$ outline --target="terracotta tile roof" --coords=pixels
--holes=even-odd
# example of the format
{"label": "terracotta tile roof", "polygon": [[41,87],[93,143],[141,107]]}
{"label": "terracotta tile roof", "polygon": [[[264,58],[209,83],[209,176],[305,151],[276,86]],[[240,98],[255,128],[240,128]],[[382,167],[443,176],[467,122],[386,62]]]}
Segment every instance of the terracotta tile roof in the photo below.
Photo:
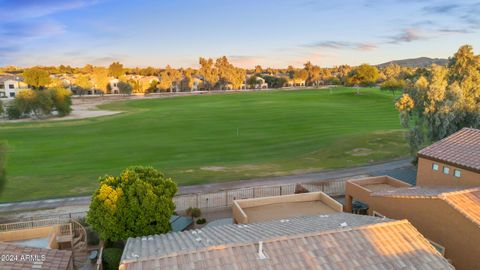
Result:
{"label": "terracotta tile roof", "polygon": [[[69,266],[73,252],[66,250],[51,249],[30,247],[11,244],[4,242],[0,242],[0,254],[7,255],[9,259],[0,261],[0,269],[13,269],[17,270],[30,269],[67,270]],[[24,256],[29,255],[36,257],[30,257],[36,259],[29,259]],[[17,258],[11,262],[12,258]],[[42,256],[44,256],[44,260],[42,260]]]}
{"label": "terracotta tile roof", "polygon": [[419,151],[417,156],[436,160],[450,164],[452,165],[480,172],[480,129],[464,128],[463,129],[442,140],[439,141]]}
{"label": "terracotta tile roof", "polygon": [[442,199],[446,201],[450,205],[469,219],[480,226],[480,188],[475,188],[462,191],[449,193],[442,195]]}
{"label": "terracotta tile roof", "polygon": [[358,226],[375,223],[385,222],[385,220],[368,216],[359,216],[346,213],[336,213],[327,215],[301,217],[247,224],[232,224],[214,227],[205,227],[200,230],[193,230],[181,232],[173,232],[166,234],[132,238],[128,239],[122,256],[122,260],[136,259],[138,257],[146,257],[159,256],[182,251],[189,251],[214,245],[219,245],[254,242],[280,236],[292,235],[310,232],[331,230],[338,228],[340,224],[345,223],[349,226]]}
{"label": "terracotta tile roof", "polygon": [[[315,230],[306,230],[301,234],[302,223],[309,219],[311,223],[306,227],[314,225],[314,220],[330,220],[326,217],[308,217],[292,219],[288,222],[274,221],[252,224],[246,226],[257,226],[257,230],[250,231],[251,237],[244,239],[244,234],[236,235],[242,228],[237,225],[228,225],[216,227],[218,232],[228,231],[227,237],[236,241],[220,244],[217,239],[212,239],[212,243],[192,249],[172,250],[161,255],[155,255],[139,250],[143,255],[125,261],[123,255],[121,269],[130,270],[153,269],[454,269],[407,220],[393,221],[386,219],[379,219],[367,216],[361,216],[343,213],[343,217],[348,219],[347,223],[352,222],[357,218],[363,220],[356,224],[367,223],[362,225],[339,227],[338,225],[330,229],[320,226]],[[129,239],[124,254],[134,245],[141,249],[162,249],[167,245],[179,245],[188,246],[190,242],[198,242],[192,237],[186,239],[170,233],[161,238],[136,242]],[[261,233],[275,232],[276,227],[283,232],[287,227],[300,233],[288,234],[277,233],[269,237],[262,236]],[[263,252],[267,258],[261,259],[258,254],[259,240],[263,240]],[[333,219],[338,222],[339,214],[332,214]],[[218,236],[220,240],[224,234]]]}

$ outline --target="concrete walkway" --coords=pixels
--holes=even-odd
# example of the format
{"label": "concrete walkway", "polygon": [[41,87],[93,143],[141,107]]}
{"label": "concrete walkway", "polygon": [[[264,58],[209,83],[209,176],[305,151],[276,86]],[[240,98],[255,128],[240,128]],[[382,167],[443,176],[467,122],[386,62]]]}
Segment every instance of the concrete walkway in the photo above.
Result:
{"label": "concrete walkway", "polygon": [[[275,177],[271,177],[237,181],[205,184],[186,186],[180,186],[178,194],[183,194],[213,192],[228,189],[244,188],[258,186],[263,186],[310,182],[322,180],[347,178],[359,175],[388,175],[392,172],[398,173],[399,170],[404,170],[411,174],[415,172],[415,168],[411,164],[411,158],[404,158],[357,167],[332,170],[327,170],[318,172],[295,175]],[[80,197],[74,197],[31,201],[8,203],[0,204],[0,212],[10,212],[52,208],[74,206],[85,206],[90,204],[90,196],[84,196]]]}

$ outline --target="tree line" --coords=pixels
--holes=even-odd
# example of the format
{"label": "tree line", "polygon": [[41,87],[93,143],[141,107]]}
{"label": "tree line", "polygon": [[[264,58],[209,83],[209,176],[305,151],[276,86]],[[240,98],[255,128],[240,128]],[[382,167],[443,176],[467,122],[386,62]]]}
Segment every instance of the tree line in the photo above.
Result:
{"label": "tree line", "polygon": [[[81,95],[88,91],[94,91],[100,94],[112,92],[111,78],[119,79],[120,86],[116,86],[121,94],[179,91],[190,91],[196,83],[198,88],[204,90],[253,88],[260,77],[264,79],[270,88],[278,88],[286,86],[287,84],[312,86],[327,85],[370,86],[380,83],[385,83],[384,89],[395,91],[402,82],[415,74],[416,69],[400,67],[396,65],[389,66],[383,69],[379,69],[375,66],[365,64],[355,67],[346,65],[330,68],[323,68],[310,62],[305,63],[302,68],[296,68],[292,66],[283,69],[263,68],[258,65],[253,69],[244,69],[235,66],[224,56],[216,59],[199,57],[199,69],[189,68],[174,69],[168,65],[164,68],[145,67],[147,68],[126,68],[119,62],[114,62],[107,67],[95,66],[88,64],[83,67],[72,67],[63,65],[46,67],[34,67],[26,69],[20,69],[13,67],[6,67],[0,68],[0,72],[16,74],[22,74],[28,84],[35,88],[40,88],[56,86],[65,87],[65,82],[60,78],[64,76],[69,78],[69,82],[76,94]],[[152,77],[149,81],[141,77]],[[397,82],[399,73],[401,82]]]}

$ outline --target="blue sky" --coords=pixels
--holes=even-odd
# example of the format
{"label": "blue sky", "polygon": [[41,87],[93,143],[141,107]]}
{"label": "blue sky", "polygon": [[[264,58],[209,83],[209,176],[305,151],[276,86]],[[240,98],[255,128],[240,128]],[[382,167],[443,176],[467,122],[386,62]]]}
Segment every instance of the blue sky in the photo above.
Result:
{"label": "blue sky", "polygon": [[169,64],[175,67],[197,66],[198,56],[215,57],[225,55],[239,66],[252,67],[256,64],[273,67],[300,66],[307,61],[323,66],[331,66],[343,64],[357,65],[363,63],[375,64],[391,60],[423,56],[432,57],[447,57],[452,55],[461,44],[471,44],[478,51],[480,47],[480,1],[459,0],[455,1],[411,0],[289,0],[236,0],[134,0],[0,0],[0,65],[15,65],[19,66],[68,64],[81,67],[86,64],[105,65],[118,60],[128,66],[149,66],[162,67]]}

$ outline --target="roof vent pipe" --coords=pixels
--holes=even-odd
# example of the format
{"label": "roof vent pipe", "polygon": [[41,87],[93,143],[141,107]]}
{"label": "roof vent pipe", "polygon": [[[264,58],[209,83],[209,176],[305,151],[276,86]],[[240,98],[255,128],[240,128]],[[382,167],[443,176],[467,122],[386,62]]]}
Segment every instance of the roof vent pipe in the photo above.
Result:
{"label": "roof vent pipe", "polygon": [[266,259],[266,256],[263,251],[263,241],[259,241],[259,245],[258,252],[259,259]]}

